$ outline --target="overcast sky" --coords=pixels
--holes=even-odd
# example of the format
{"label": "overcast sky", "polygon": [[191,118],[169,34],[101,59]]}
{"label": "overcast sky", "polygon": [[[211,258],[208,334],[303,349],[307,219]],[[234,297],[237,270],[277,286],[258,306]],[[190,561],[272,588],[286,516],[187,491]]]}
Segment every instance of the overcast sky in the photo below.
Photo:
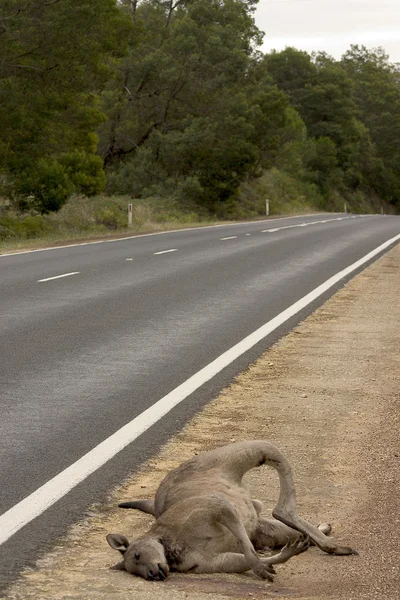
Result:
{"label": "overcast sky", "polygon": [[262,51],[267,52],[272,49],[282,50],[288,45],[310,52],[314,50],[326,51],[337,59],[349,48],[350,44],[362,44],[370,48],[380,46],[384,47],[390,57],[391,62],[400,62],[400,0],[260,0],[255,15],[256,24],[265,34]]}

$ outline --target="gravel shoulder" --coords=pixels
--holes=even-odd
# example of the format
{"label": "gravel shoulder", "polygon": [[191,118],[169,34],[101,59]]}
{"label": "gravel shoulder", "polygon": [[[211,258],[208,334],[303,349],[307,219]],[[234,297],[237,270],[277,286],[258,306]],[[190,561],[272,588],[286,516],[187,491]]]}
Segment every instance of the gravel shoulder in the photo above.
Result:
{"label": "gravel shoulder", "polygon": [[[200,413],[137,474],[115,491],[107,503],[93,506],[84,520],[75,526],[55,550],[22,576],[2,597],[8,600],[38,599],[43,600],[151,600],[226,600],[247,598],[287,600],[352,599],[398,599],[400,591],[400,554],[397,536],[400,524],[399,495],[400,301],[400,249],[398,245],[348,284],[294,330],[271,348]],[[332,522],[334,537],[357,549],[360,557],[331,557],[314,548],[278,567],[274,583],[269,584],[257,579],[251,572],[241,575],[173,575],[164,583],[146,582],[123,572],[109,570],[119,557],[105,542],[106,533],[118,531],[132,537],[143,533],[152,519],[135,511],[123,511],[116,508],[118,501],[151,496],[166,472],[195,453],[234,441],[258,438],[269,439],[285,451],[294,469],[300,514],[312,522]],[[278,481],[275,473],[264,468],[249,474],[247,481],[254,497],[263,500],[266,515],[270,514],[278,495]]]}

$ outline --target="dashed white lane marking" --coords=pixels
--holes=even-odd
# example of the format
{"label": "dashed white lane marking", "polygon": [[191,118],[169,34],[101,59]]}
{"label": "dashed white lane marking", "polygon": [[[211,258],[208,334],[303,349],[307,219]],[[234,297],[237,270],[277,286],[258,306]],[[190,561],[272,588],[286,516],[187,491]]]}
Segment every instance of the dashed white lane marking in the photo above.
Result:
{"label": "dashed white lane marking", "polygon": [[133,261],[133,258],[126,258],[126,261]]}
{"label": "dashed white lane marking", "polygon": [[38,280],[38,282],[45,282],[70,276],[78,274],[81,272],[71,272],[69,273],[63,274],[51,277]]}
{"label": "dashed white lane marking", "polygon": [[173,248],[175,249],[170,249],[166,250],[153,253],[155,255],[160,255],[162,254],[174,252],[178,250],[179,249]]}
{"label": "dashed white lane marking", "polygon": [[233,239],[235,239],[239,236],[230,236],[228,237],[220,238],[220,241],[223,241]]}
{"label": "dashed white lane marking", "polygon": [[[206,230],[227,227],[231,227],[233,223],[222,223],[213,225],[196,227],[190,227],[181,229],[161,231],[144,234],[137,234],[130,236],[114,239],[99,240],[88,242],[77,243],[45,248],[0,254],[0,259],[3,258],[23,254],[33,253],[49,251],[89,245],[109,243],[122,242],[129,240],[134,240],[139,238],[185,232]],[[298,215],[286,217],[280,217],[276,219],[280,221],[292,219],[297,219],[308,216],[309,217],[318,215],[313,213],[308,215]],[[234,223],[234,225],[249,225],[248,221]],[[258,222],[262,223],[272,220],[270,219],[262,219]],[[331,213],[335,215],[339,213]]]}
{"label": "dashed white lane marking", "polygon": [[360,267],[400,240],[400,233],[377,247],[355,262],[331,277],[269,321],[240,341],[200,370],[90,451],[78,460],[0,516],[0,545],[56,502],[136,439],[204,384],[302,310]]}
{"label": "dashed white lane marking", "polygon": [[270,229],[264,230],[262,230],[262,233],[271,233],[282,230],[287,229],[293,228],[295,226],[285,226],[283,227]]}
{"label": "dashed white lane marking", "polygon": [[244,234],[247,236],[248,236],[252,235],[249,233]]}

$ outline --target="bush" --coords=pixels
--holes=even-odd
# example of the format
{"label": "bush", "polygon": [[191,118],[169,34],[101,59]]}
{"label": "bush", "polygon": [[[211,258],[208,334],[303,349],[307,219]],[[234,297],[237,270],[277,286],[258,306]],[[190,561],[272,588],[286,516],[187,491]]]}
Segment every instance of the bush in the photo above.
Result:
{"label": "bush", "polygon": [[165,187],[167,179],[167,175],[158,162],[154,160],[152,148],[140,147],[135,153],[134,159],[119,164],[117,168],[107,170],[107,193],[114,194],[129,194],[138,198],[149,196],[167,195]]}
{"label": "bush", "polygon": [[90,197],[99,193],[105,189],[106,181],[106,177],[104,172],[102,159],[96,155],[84,153],[82,150],[63,154],[59,159],[60,164],[64,167],[67,174],[75,189],[75,193],[82,194]]}
{"label": "bush", "polygon": [[95,222],[100,225],[104,225],[107,229],[112,230],[125,227],[127,226],[127,214],[126,210],[127,209],[123,210],[117,206],[113,206],[107,207],[104,206],[99,208],[95,213]]}
{"label": "bush", "polygon": [[68,176],[65,167],[55,160],[49,159],[40,159],[30,170],[25,172],[24,176],[20,178],[16,187],[17,203],[20,209],[34,208],[43,214],[53,211],[58,211],[61,207],[68,199],[74,191],[74,187]]}
{"label": "bush", "polygon": [[247,183],[241,186],[240,195],[240,205],[247,215],[251,214],[255,216],[265,215],[266,207],[266,199],[269,199],[270,215],[286,214],[296,212],[305,212],[314,210],[321,203],[322,199],[315,184],[310,184],[292,176],[287,173],[276,168],[272,168],[264,173],[262,176]]}
{"label": "bush", "polygon": [[178,201],[184,206],[196,205],[201,204],[204,199],[205,194],[203,189],[197,177],[187,177],[179,182],[176,187],[176,191],[175,195]]}
{"label": "bush", "polygon": [[88,154],[82,151],[65,153],[56,159],[41,159],[21,176],[15,184],[16,205],[21,210],[36,210],[43,214],[59,211],[73,193],[79,193],[91,196],[98,193],[104,189],[106,183],[102,160],[99,156]]}
{"label": "bush", "polygon": [[41,236],[52,231],[53,229],[51,225],[43,215],[29,215],[22,218],[13,213],[6,213],[0,217],[0,239],[15,238],[27,239]]}

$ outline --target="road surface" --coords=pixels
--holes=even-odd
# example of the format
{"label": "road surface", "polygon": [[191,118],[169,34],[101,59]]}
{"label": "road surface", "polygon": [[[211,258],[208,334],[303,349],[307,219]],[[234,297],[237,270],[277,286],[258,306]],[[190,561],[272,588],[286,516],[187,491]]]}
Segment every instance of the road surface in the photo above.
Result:
{"label": "road surface", "polygon": [[[11,522],[23,508],[25,500],[142,413],[235,345],[317,288],[321,284],[400,233],[400,217],[381,216],[317,215],[141,236],[113,242],[85,244],[0,257],[0,523]],[[213,376],[143,434],[35,518],[26,517],[26,524],[0,544],[0,586],[9,583],[21,567],[32,564],[87,508],[144,461],[201,406],[275,340],[318,305],[347,279],[342,279]]]}

